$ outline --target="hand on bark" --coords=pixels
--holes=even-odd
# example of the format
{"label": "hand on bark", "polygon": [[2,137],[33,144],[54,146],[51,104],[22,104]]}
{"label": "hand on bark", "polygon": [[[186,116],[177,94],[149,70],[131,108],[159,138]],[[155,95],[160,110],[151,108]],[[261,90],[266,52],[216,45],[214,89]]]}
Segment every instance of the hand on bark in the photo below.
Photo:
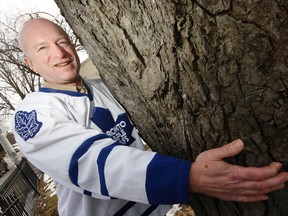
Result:
{"label": "hand on bark", "polygon": [[244,146],[243,142],[240,140],[236,140],[222,147],[205,151],[198,155],[190,170],[189,184],[190,192],[206,194],[206,195],[228,201],[251,202],[259,201],[268,199],[266,194],[273,191],[278,190],[286,186],[284,184],[288,179],[288,172],[277,173],[283,164],[277,162],[273,162],[268,166],[258,168],[256,167],[244,167],[227,163],[222,159],[234,156],[238,154],[243,150]]}

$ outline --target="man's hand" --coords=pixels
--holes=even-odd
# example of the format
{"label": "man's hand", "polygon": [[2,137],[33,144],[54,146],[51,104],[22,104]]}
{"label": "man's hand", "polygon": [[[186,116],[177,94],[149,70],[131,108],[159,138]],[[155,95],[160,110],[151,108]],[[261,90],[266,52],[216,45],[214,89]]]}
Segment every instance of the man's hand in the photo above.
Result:
{"label": "man's hand", "polygon": [[284,187],[284,183],[288,180],[288,172],[277,173],[283,164],[277,162],[273,162],[268,166],[258,168],[256,167],[244,167],[227,163],[222,159],[234,156],[238,154],[243,150],[244,146],[243,142],[240,140],[236,140],[222,147],[205,151],[198,155],[190,170],[189,184],[190,192],[201,193],[213,197],[228,201],[251,202],[259,201],[268,199],[266,194],[273,191],[278,190]]}

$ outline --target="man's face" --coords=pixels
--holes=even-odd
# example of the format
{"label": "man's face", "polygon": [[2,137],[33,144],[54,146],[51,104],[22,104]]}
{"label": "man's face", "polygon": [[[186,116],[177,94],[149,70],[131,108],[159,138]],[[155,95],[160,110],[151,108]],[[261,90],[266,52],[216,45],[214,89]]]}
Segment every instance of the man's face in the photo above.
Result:
{"label": "man's face", "polygon": [[80,80],[79,71],[80,65],[79,58],[75,50],[75,46],[71,43],[66,33],[60,28],[56,25],[47,21],[43,20],[32,20],[32,22],[27,24],[28,25],[24,31],[21,36],[22,47],[26,55],[24,59],[31,69],[42,76],[47,82],[55,84],[62,84],[75,85]]}

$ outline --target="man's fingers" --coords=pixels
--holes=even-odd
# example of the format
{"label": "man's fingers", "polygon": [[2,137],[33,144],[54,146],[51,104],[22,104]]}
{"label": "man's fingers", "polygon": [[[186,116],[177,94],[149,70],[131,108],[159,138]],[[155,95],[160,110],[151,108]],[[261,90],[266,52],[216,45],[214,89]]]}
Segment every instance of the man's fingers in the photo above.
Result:
{"label": "man's fingers", "polygon": [[[252,181],[259,181],[267,179],[277,175],[278,173],[278,172],[282,166],[282,164],[277,162],[272,162],[270,165],[258,168],[259,167],[241,167],[239,166],[237,171],[235,175],[235,179],[240,179]],[[282,181],[285,182],[285,177],[284,175]],[[278,180],[280,181],[282,179]]]}
{"label": "man's fingers", "polygon": [[265,190],[252,190],[240,191],[238,194],[234,192],[234,198],[233,196],[226,200],[234,201],[243,202],[252,202],[266,200],[268,199],[268,196],[265,194],[279,190],[284,188],[286,186],[283,184],[275,186],[274,186]]}
{"label": "man's fingers", "polygon": [[[222,192],[224,191],[215,194],[211,193],[212,196],[217,197],[224,200],[234,201],[243,202],[254,202],[258,201],[267,200],[268,198],[267,194],[271,192],[279,190],[285,187],[284,183],[280,185],[274,186],[265,190],[258,190],[254,189],[248,190],[240,190],[234,189],[236,190],[229,190],[224,193]],[[219,196],[219,194],[223,194],[221,195]]]}
{"label": "man's fingers", "polygon": [[273,191],[281,189],[285,187],[285,184],[283,183],[278,183],[278,180],[274,180],[276,181],[276,183],[269,179],[270,180],[265,182],[247,181],[241,182],[230,187],[229,189],[230,191],[234,191],[235,194],[242,195],[261,195],[269,193]]}
{"label": "man's fingers", "polygon": [[233,198],[228,200],[230,201],[245,202],[251,202],[264,201],[268,199],[268,196],[267,195],[263,195],[251,196],[247,195],[249,196],[236,196]]}
{"label": "man's fingers", "polygon": [[243,142],[239,139],[237,140],[235,140],[230,143],[225,145],[221,147],[210,150],[210,155],[208,155],[212,158],[219,159],[223,159],[225,158],[234,156],[238,154],[243,150],[244,146]]}
{"label": "man's fingers", "polygon": [[283,183],[284,184],[277,185],[269,188],[265,190],[265,194],[267,194],[271,192],[272,192],[285,188],[285,184]]}

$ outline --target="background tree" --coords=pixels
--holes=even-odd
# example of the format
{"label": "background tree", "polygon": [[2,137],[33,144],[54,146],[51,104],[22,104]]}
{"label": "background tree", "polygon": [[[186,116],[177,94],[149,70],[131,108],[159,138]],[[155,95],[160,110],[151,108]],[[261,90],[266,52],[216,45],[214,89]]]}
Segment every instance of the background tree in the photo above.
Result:
{"label": "background tree", "polygon": [[[236,138],[242,138],[246,143],[245,152],[237,157],[228,159],[231,162],[249,166],[266,165],[272,161],[281,161],[284,165],[283,169],[288,170],[288,153],[287,149],[288,133],[287,100],[288,70],[288,2],[283,0],[242,1],[238,0],[190,1],[186,0],[130,1],[109,0],[105,1],[76,1],[54,0],[83,43],[103,79],[115,96],[126,108],[145,139],[153,150],[187,159],[194,160],[197,155],[204,150],[227,143]],[[191,204],[197,215],[251,215],[255,216],[262,215],[286,215],[288,211],[288,187],[282,190],[271,194],[269,201],[254,203],[241,203],[225,202],[200,195],[191,197]]]}
{"label": "background tree", "polygon": [[35,87],[39,82],[39,76],[32,72],[29,68],[23,61],[23,54],[18,45],[17,40],[17,36],[18,32],[15,27],[14,23],[5,23],[1,22],[0,25],[1,32],[0,33],[0,103],[1,121],[5,122],[15,109],[15,106],[19,100],[23,99],[28,92],[35,91]]}

